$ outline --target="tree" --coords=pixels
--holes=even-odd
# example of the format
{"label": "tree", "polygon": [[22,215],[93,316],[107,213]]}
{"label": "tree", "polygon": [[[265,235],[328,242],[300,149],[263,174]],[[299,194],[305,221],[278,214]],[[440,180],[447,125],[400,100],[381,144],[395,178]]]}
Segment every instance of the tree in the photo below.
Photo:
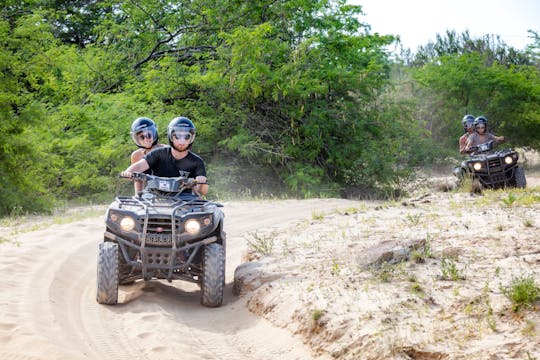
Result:
{"label": "tree", "polygon": [[198,132],[195,150],[207,159],[209,172],[233,177],[237,187],[276,182],[280,190],[303,196],[348,194],[353,191],[392,193],[415,166],[434,158],[431,141],[449,139],[448,133],[459,130],[458,122],[464,111],[481,112],[493,118],[498,130],[513,130],[518,144],[530,144],[538,125],[538,59],[532,47],[525,55],[491,43],[451,35],[406,64],[413,75],[406,93],[402,84],[391,84],[390,73],[398,67],[390,59],[387,47],[395,38],[370,33],[369,25],[357,21],[362,7],[347,5],[346,0],[216,1],[92,0],[64,1],[8,0],[0,12],[0,63],[3,79],[0,88],[0,134],[4,140],[0,149],[0,169],[8,192],[2,195],[0,213],[46,209],[53,199],[63,200],[95,195],[99,192],[114,193],[119,185],[114,175],[127,166],[133,145],[128,134],[131,121],[144,115],[157,121],[163,141],[166,124],[180,114],[194,119]]}
{"label": "tree", "polygon": [[[500,43],[494,44],[486,37],[479,40],[471,40],[465,32],[461,41],[450,33],[446,38],[438,37],[437,43],[426,46],[417,54],[417,59],[423,59],[414,66],[412,72],[419,85],[414,96],[423,100],[418,118],[428,119],[429,128],[437,141],[444,142],[451,146],[461,130],[460,119],[466,113],[488,116],[492,130],[505,135],[512,145],[530,147],[538,149],[540,140],[536,135],[540,130],[540,74],[537,59],[531,56],[532,52],[519,52]],[[452,132],[457,135],[449,137]]]}
{"label": "tree", "polygon": [[54,182],[54,176],[47,172],[48,162],[43,160],[46,155],[47,144],[50,140],[46,124],[42,121],[46,113],[46,105],[40,98],[39,94],[46,91],[45,79],[49,76],[50,60],[43,51],[56,41],[35,15],[22,16],[15,21],[4,17],[0,21],[0,40],[2,44],[0,52],[0,65],[2,76],[0,84],[0,137],[2,142],[0,148],[0,172],[2,180],[2,192],[0,192],[0,214],[18,213],[24,210],[44,211],[50,208],[48,192],[48,185]]}

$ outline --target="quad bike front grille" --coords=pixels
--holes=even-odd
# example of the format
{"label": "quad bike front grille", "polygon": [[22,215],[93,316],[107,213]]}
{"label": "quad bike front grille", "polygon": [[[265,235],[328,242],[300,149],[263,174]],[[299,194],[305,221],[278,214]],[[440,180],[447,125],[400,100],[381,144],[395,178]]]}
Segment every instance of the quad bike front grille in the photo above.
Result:
{"label": "quad bike front grille", "polygon": [[[171,219],[169,218],[148,218],[147,228],[147,232],[149,233],[164,234],[172,234],[172,226]],[[144,226],[144,219],[141,219],[141,228],[143,224]]]}
{"label": "quad bike front grille", "polygon": [[514,177],[514,173],[513,169],[505,171],[501,171],[484,175],[480,175],[480,179],[483,184],[487,186],[493,186],[497,187],[506,186],[510,185],[512,182]]}
{"label": "quad bike front grille", "polygon": [[[172,246],[172,224],[170,216],[166,218],[156,217],[150,217],[148,219],[146,231],[146,244],[150,245],[161,246]],[[144,229],[144,218],[139,220],[141,229]]]}
{"label": "quad bike front grille", "polygon": [[499,158],[492,158],[494,159],[490,159],[487,161],[488,167],[488,169],[497,168],[499,168],[501,165],[501,159]]}
{"label": "quad bike front grille", "polygon": [[484,181],[485,183],[490,184],[494,184],[504,182],[506,181],[506,177],[504,173],[500,173],[496,174],[491,174],[491,176],[485,178]]}

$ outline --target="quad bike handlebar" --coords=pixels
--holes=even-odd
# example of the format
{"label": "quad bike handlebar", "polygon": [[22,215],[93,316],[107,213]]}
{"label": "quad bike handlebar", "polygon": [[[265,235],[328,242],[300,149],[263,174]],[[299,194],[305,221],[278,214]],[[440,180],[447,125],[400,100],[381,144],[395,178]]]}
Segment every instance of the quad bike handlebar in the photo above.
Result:
{"label": "quad bike handlebar", "polygon": [[209,184],[206,182],[197,182],[196,179],[192,178],[180,177],[161,177],[140,172],[134,172],[129,176],[125,176],[121,173],[119,177],[132,180],[150,180],[158,178],[165,179],[174,179],[183,183],[186,185],[190,186],[194,186],[200,184]]}
{"label": "quad bike handlebar", "polygon": [[207,184],[207,182],[197,182],[195,178],[179,177],[161,177],[140,172],[133,172],[128,176],[121,172],[120,177],[132,180],[138,180],[147,181],[146,190],[158,190],[164,192],[174,193],[178,193],[188,189],[193,189],[196,185],[203,184]]}
{"label": "quad bike handlebar", "polygon": [[492,150],[495,144],[499,143],[498,142],[497,140],[489,140],[491,141],[474,146],[469,147],[469,153],[472,154],[478,154],[487,152]]}

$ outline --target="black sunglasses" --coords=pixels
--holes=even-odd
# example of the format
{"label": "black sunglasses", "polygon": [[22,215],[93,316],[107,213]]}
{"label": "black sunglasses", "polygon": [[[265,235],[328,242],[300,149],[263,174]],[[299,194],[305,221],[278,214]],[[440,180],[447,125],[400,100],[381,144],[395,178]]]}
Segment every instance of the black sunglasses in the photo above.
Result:
{"label": "black sunglasses", "polygon": [[140,133],[142,134],[138,134],[138,138],[141,140],[149,139],[153,139],[153,135],[150,133],[146,133],[148,134]]}
{"label": "black sunglasses", "polygon": [[192,135],[193,134],[187,133],[174,133],[173,135],[175,139],[179,139],[190,140]]}

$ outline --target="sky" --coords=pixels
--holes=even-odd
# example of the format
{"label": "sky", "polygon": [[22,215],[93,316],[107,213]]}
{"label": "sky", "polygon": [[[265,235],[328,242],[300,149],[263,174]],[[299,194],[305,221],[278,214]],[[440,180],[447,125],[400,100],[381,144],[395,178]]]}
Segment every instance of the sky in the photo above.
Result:
{"label": "sky", "polygon": [[361,17],[360,21],[371,25],[371,33],[399,35],[404,48],[409,48],[415,52],[420,45],[425,45],[430,41],[435,41],[437,33],[443,35],[449,30],[454,30],[459,34],[468,29],[472,38],[477,38],[487,34],[499,35],[505,43],[522,51],[527,44],[533,43],[527,30],[531,29],[540,34],[540,0],[372,0],[349,0],[348,3],[362,6],[365,16]]}

